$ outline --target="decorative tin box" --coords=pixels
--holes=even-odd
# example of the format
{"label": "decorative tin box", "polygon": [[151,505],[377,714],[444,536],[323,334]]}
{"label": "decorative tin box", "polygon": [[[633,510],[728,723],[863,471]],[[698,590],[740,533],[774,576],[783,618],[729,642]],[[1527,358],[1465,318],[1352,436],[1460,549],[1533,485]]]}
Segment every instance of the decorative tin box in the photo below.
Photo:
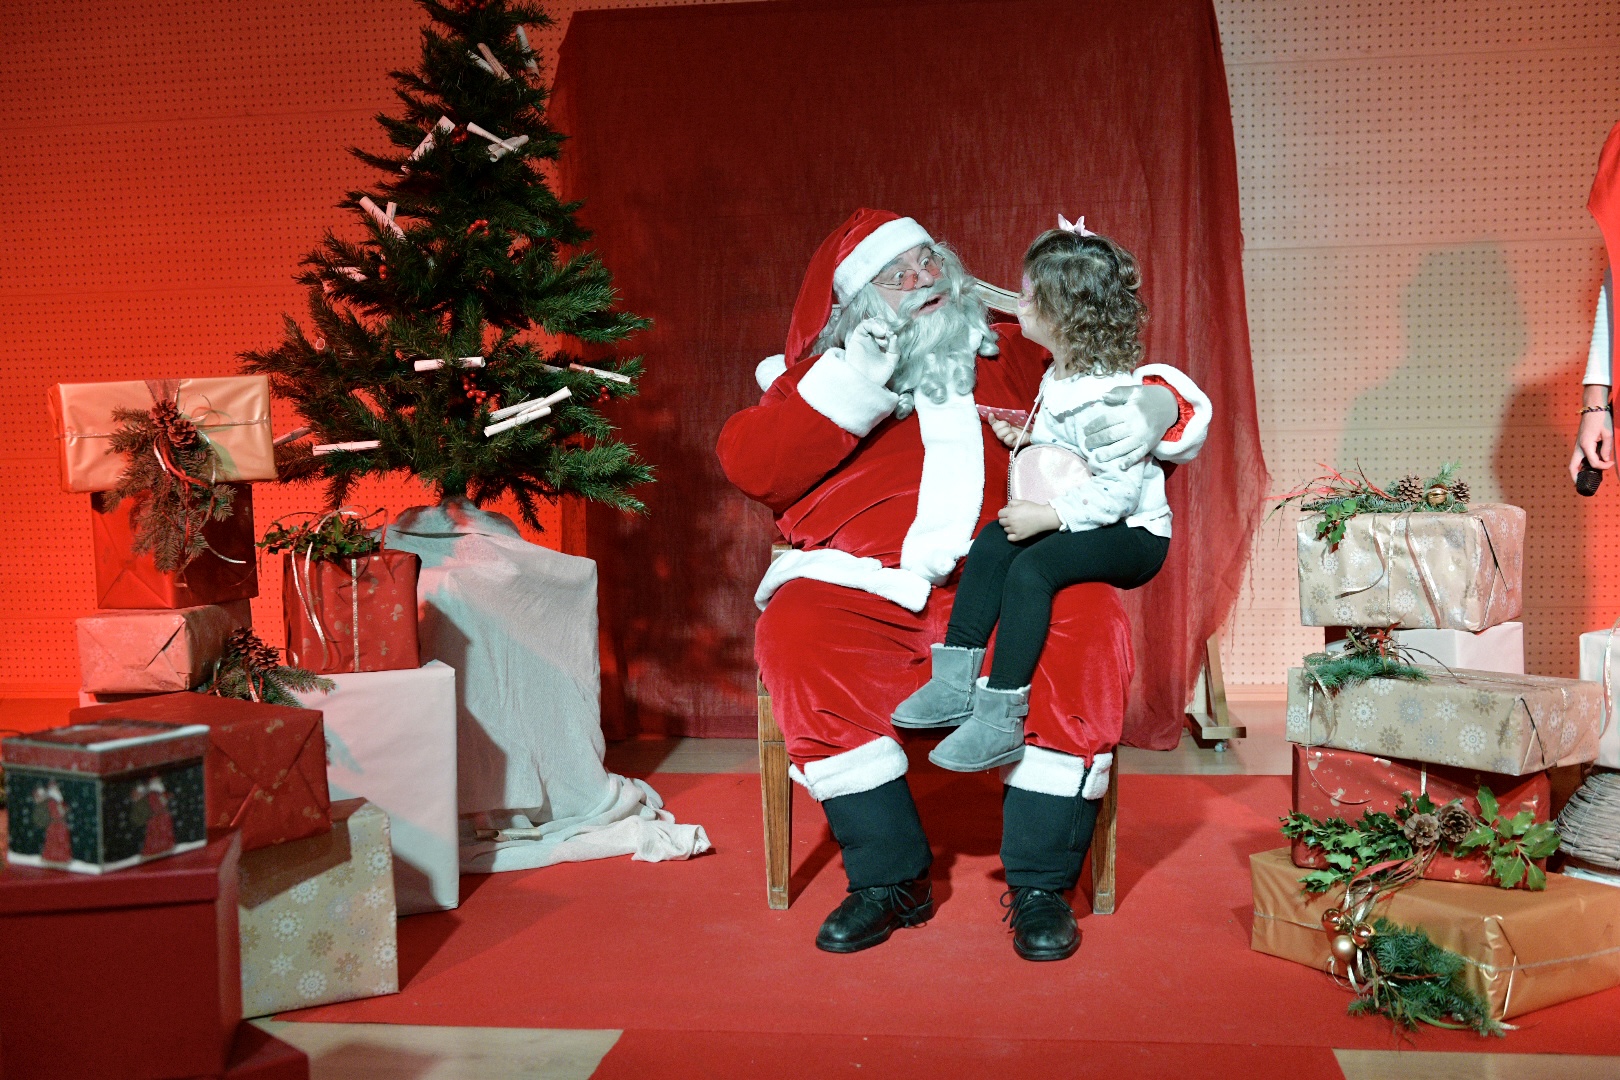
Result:
{"label": "decorative tin box", "polygon": [[5,739],[3,746],[9,811],[8,863],[99,874],[203,847],[206,838],[203,760],[208,744],[208,729],[201,725],[181,725],[111,718]]}

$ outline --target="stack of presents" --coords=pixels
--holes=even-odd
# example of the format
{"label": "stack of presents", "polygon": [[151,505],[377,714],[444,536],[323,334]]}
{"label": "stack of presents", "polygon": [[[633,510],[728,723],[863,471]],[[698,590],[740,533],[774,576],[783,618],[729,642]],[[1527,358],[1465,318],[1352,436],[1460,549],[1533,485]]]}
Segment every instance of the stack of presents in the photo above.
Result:
{"label": "stack of presents", "polygon": [[[1325,627],[1330,649],[1289,672],[1286,737],[1293,743],[1293,811],[1323,822],[1335,817],[1358,827],[1369,812],[1407,821],[1422,795],[1434,809],[1459,800],[1478,822],[1495,823],[1502,843],[1443,844],[1415,883],[1390,891],[1375,913],[1399,926],[1420,928],[1435,943],[1465,958],[1465,982],[1498,1022],[1620,983],[1620,889],[1546,869],[1553,830],[1533,828],[1554,816],[1554,788],[1566,791],[1599,753],[1607,706],[1602,682],[1525,675],[1521,599],[1525,512],[1515,506],[1476,505],[1463,512],[1362,513],[1347,520],[1341,540],[1329,544],[1319,514],[1301,517],[1298,542],[1302,621]],[[1336,907],[1346,900],[1344,884],[1314,894],[1305,888],[1310,873],[1332,868],[1328,852],[1298,837],[1292,846],[1253,855],[1254,949],[1343,975],[1346,958],[1334,953]],[[1420,677],[1374,677],[1326,686],[1310,663],[1335,656],[1335,638],[1367,639],[1367,628],[1390,632],[1391,655],[1422,668]],[[1489,852],[1539,834],[1540,840],[1520,846],[1525,858],[1494,862]]]}
{"label": "stack of presents", "polygon": [[[0,746],[9,816],[7,860],[0,879],[0,1070],[14,1077],[305,1077],[309,1066],[301,1054],[242,1023],[245,1018],[398,991],[396,917],[458,905],[455,671],[438,662],[418,663],[415,555],[384,550],[340,560],[283,555],[287,663],[326,676],[331,686],[282,705],[197,692],[214,679],[231,635],[250,625],[249,601],[258,591],[251,482],[275,479],[268,384],[262,376],[59,386],[53,392],[67,489],[91,494],[99,611],[77,623],[84,690],[67,726],[6,739]],[[115,408],[150,411],[160,399],[173,403],[213,447],[217,479],[239,485],[231,516],[207,526],[207,548],[179,570],[159,571],[151,554],[135,554],[139,497],[104,506],[124,469],[124,455],[108,452]]]}

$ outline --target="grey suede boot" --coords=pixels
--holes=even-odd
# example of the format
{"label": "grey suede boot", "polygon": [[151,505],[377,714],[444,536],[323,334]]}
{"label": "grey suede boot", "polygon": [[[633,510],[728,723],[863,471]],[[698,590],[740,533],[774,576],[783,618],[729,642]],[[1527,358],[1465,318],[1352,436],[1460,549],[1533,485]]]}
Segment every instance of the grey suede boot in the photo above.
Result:
{"label": "grey suede boot", "polygon": [[974,689],[985,655],[985,649],[957,647],[937,644],[932,646],[932,675],[927,683],[897,707],[892,714],[893,725],[902,728],[931,728],[956,726],[966,721],[972,711]]}
{"label": "grey suede boot", "polygon": [[989,689],[986,678],[977,679],[972,699],[972,712],[970,718],[943,740],[929,755],[929,760],[944,769],[961,772],[976,772],[1018,760],[1024,753],[1024,718],[1028,711],[1029,686],[1014,690]]}

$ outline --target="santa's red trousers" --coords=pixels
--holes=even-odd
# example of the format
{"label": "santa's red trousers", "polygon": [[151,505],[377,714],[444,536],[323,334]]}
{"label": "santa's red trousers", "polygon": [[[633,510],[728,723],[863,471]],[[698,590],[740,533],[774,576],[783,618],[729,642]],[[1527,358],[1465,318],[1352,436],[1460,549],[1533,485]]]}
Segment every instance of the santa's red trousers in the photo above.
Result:
{"label": "santa's red trousers", "polygon": [[[756,659],[791,761],[800,766],[858,748],[880,737],[897,738],[890,717],[895,707],[927,681],[931,671],[930,646],[943,642],[955,591],[954,581],[933,590],[923,611],[915,613],[876,595],[815,580],[788,581],[770,599],[756,626]],[[1063,589],[1054,600],[1050,631],[1032,685],[1025,743],[1085,758],[1114,749],[1121,735],[1125,698],[1134,666],[1130,626],[1116,589],[1100,583],[1083,583]]]}

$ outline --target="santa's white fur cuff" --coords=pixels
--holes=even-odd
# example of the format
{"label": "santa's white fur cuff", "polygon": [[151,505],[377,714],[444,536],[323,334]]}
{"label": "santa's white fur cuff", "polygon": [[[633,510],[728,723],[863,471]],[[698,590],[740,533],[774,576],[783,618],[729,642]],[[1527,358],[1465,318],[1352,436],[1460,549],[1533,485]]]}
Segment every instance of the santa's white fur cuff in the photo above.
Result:
{"label": "santa's white fur cuff", "polygon": [[886,736],[882,736],[861,746],[820,760],[806,763],[802,768],[796,765],[790,767],[789,775],[805,787],[819,803],[837,797],[872,790],[905,775],[909,766],[905,753],[895,740]]}
{"label": "santa's white fur cuff", "polygon": [[1079,794],[1088,799],[1100,799],[1106,792],[1114,754],[1106,753],[1094,755],[1089,770],[1084,758],[1036,746],[1027,746],[1019,762],[1001,768],[1002,783],[1022,790],[1068,798]]}
{"label": "santa's white fur cuff", "polygon": [[1165,364],[1149,364],[1136,369],[1134,373],[1139,380],[1151,375],[1160,377],[1194,409],[1193,415],[1188,421],[1179,438],[1161,440],[1152,451],[1152,456],[1162,461],[1180,464],[1193,460],[1204,444],[1212,415],[1212,404],[1207,396],[1190,377],[1178,369]]}
{"label": "santa's white fur cuff", "polygon": [[832,348],[822,354],[798,385],[799,394],[813,409],[846,431],[863,438],[883,419],[892,414],[899,400],[896,394],[869,379],[848,362],[841,348]]}

